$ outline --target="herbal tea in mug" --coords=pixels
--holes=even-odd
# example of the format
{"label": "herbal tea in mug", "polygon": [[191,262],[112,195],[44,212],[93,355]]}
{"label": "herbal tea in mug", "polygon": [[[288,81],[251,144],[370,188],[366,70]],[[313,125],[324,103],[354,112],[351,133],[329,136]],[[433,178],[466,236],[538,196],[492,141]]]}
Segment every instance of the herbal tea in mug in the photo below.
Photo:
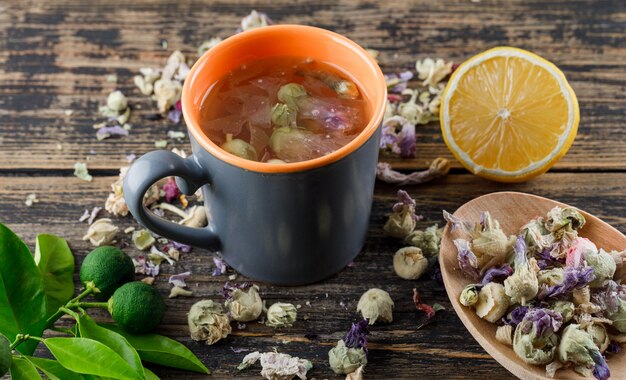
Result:
{"label": "herbal tea in mug", "polygon": [[201,111],[203,132],[214,142],[227,152],[245,159],[276,164],[296,162],[314,159],[332,153],[350,142],[362,131],[371,117],[367,112],[367,104],[356,84],[330,64],[312,59],[284,56],[256,60],[242,65],[229,72],[212,86],[202,102]]}

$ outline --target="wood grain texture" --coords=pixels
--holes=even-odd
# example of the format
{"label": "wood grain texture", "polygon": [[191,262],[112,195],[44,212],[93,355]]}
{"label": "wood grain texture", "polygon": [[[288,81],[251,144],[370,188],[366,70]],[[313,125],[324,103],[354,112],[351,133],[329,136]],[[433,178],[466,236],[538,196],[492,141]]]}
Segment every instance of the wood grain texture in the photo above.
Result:
{"label": "wood grain texture", "polygon": [[[270,304],[279,300],[301,305],[298,321],[293,328],[275,330],[257,323],[251,323],[243,330],[234,330],[233,336],[210,347],[189,340],[185,315],[192,304],[203,297],[221,301],[221,289],[227,276],[211,277],[213,266],[210,252],[197,249],[182,259],[175,268],[165,265],[154,286],[165,296],[169,293],[168,275],[189,270],[193,273],[188,283],[194,292],[194,298],[167,299],[168,312],[158,331],[188,345],[214,373],[217,378],[258,376],[258,367],[238,374],[236,366],[246,353],[233,353],[230,347],[266,351],[273,349],[312,360],[314,365],[311,376],[317,378],[335,378],[327,363],[327,352],[359,317],[355,310],[358,299],[363,292],[372,287],[379,287],[388,291],[396,303],[393,323],[372,326],[370,338],[370,362],[367,368],[368,378],[377,379],[385,377],[392,371],[394,378],[420,378],[434,372],[442,378],[457,379],[478,378],[503,379],[510,378],[510,374],[487,355],[466,330],[454,313],[442,285],[430,279],[430,273],[418,281],[403,281],[392,272],[392,254],[403,245],[399,240],[385,236],[382,229],[395,198],[397,187],[383,184],[377,184],[370,227],[365,247],[353,266],[318,284],[298,287],[282,287],[260,284],[262,297]],[[610,223],[622,232],[626,232],[626,205],[622,200],[626,190],[626,173],[592,173],[584,175],[565,173],[548,173],[530,182],[512,185],[498,184],[468,174],[451,175],[426,185],[406,188],[417,201],[424,218],[418,227],[423,228],[434,223],[442,223],[441,209],[453,211],[467,201],[481,195],[496,191],[511,190],[527,192],[549,197],[585,209]],[[114,177],[100,177],[86,183],[73,177],[20,177],[0,177],[0,221],[7,224],[32,247],[37,233],[53,233],[65,237],[71,246],[79,264],[92,247],[81,239],[87,229],[87,224],[76,221],[84,210],[103,205]],[[417,331],[417,326],[424,321],[424,314],[416,311],[411,299],[414,286],[421,292],[425,301],[431,303],[438,302],[447,308],[428,325]],[[155,367],[155,372],[164,378],[203,378],[191,374]],[[138,255],[127,235],[119,234],[119,242],[130,255]],[[36,193],[41,202],[29,208],[23,204],[26,194]],[[132,217],[112,218],[122,228],[136,225]],[[308,333],[318,334],[317,340],[310,340],[304,336]],[[106,314],[94,313],[98,317],[108,321]],[[459,373],[460,366],[468,370]]]}
{"label": "wood grain texture", "polygon": [[[331,29],[350,37],[363,46],[381,50],[380,64],[386,72],[413,67],[416,58],[439,57],[459,62],[492,46],[511,45],[529,49],[556,63],[565,73],[579,97],[581,112],[579,134],[569,153],[557,164],[554,170],[596,171],[601,169],[626,170],[626,130],[622,127],[626,111],[626,34],[626,3],[622,1],[480,1],[328,1],[227,1],[211,2],[163,0],[134,3],[118,0],[95,2],[53,0],[8,2],[0,7],[0,169],[70,169],[76,161],[91,156],[91,168],[116,169],[128,153],[143,153],[154,148],[153,141],[165,138],[168,129],[184,130],[184,126],[173,126],[164,121],[149,121],[144,118],[154,114],[155,106],[133,87],[132,78],[142,66],[162,67],[168,55],[176,48],[195,58],[195,49],[202,41],[214,36],[226,37],[233,34],[241,18],[254,8],[268,13],[276,22],[308,24]],[[115,87],[128,95],[134,110],[130,123],[135,127],[129,136],[118,140],[96,141],[92,127],[98,106]],[[418,157],[413,160],[393,160],[394,166],[406,168],[423,167],[436,156],[451,157],[440,136],[438,122],[418,129]],[[117,74],[118,84],[106,82],[107,74]],[[162,40],[169,41],[167,50],[161,47]],[[69,108],[75,112],[71,117],[64,115]],[[59,141],[64,149],[55,149]]]}

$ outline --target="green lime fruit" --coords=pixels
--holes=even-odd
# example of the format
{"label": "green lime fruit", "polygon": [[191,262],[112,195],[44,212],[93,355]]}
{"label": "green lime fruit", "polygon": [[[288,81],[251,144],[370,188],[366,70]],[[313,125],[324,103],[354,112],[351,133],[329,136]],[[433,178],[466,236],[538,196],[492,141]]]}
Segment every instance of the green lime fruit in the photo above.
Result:
{"label": "green lime fruit", "polygon": [[0,377],[4,376],[9,370],[11,366],[12,362],[12,358],[10,346],[10,343],[4,336],[0,335]]}
{"label": "green lime fruit", "polygon": [[132,259],[118,248],[109,246],[103,246],[95,249],[86,256],[80,268],[80,279],[83,285],[91,280],[100,291],[95,297],[100,300],[108,300],[117,288],[128,282],[134,281],[135,269]]}
{"label": "green lime fruit", "polygon": [[166,306],[162,296],[151,286],[141,282],[131,282],[123,285],[114,292],[108,303],[108,309],[112,317],[123,330],[135,334],[140,334],[149,332],[158,326],[163,318]]}

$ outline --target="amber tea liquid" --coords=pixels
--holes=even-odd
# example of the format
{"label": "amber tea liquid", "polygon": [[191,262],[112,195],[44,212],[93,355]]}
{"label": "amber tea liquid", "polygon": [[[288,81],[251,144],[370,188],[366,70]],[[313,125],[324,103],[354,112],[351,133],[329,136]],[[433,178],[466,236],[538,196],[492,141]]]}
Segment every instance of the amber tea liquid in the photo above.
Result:
{"label": "amber tea liquid", "polygon": [[237,67],[222,78],[212,87],[201,105],[202,129],[211,140],[228,152],[249,160],[279,164],[309,160],[326,155],[346,145],[362,131],[369,119],[366,102],[357,86],[343,73],[326,63],[299,57],[280,56],[260,59]]}

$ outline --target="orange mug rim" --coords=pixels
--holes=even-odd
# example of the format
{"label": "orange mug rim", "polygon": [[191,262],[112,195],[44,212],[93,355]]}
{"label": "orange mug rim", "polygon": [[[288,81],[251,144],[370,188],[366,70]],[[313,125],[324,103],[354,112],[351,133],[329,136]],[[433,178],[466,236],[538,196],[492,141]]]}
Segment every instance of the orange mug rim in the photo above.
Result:
{"label": "orange mug rim", "polygon": [[[371,138],[382,122],[386,105],[387,89],[383,73],[375,60],[358,44],[344,36],[334,32],[320,28],[301,25],[284,24],[263,27],[240,33],[232,36],[222,41],[204,54],[195,62],[187,76],[188,80],[184,82],[181,96],[182,112],[188,129],[198,143],[206,150],[215,157],[234,166],[251,171],[265,173],[286,173],[304,171],[326,166],[347,156],[362,146]],[[201,130],[199,121],[192,114],[190,107],[193,103],[191,88],[194,75],[201,67],[205,67],[204,63],[216,54],[224,47],[230,44],[234,44],[244,39],[270,32],[295,31],[324,34],[351,47],[373,68],[376,75],[373,80],[377,81],[383,90],[380,94],[371,99],[373,113],[367,126],[349,143],[335,151],[324,156],[309,160],[282,164],[274,164],[249,160],[238,157],[225,151],[212,141]]]}

